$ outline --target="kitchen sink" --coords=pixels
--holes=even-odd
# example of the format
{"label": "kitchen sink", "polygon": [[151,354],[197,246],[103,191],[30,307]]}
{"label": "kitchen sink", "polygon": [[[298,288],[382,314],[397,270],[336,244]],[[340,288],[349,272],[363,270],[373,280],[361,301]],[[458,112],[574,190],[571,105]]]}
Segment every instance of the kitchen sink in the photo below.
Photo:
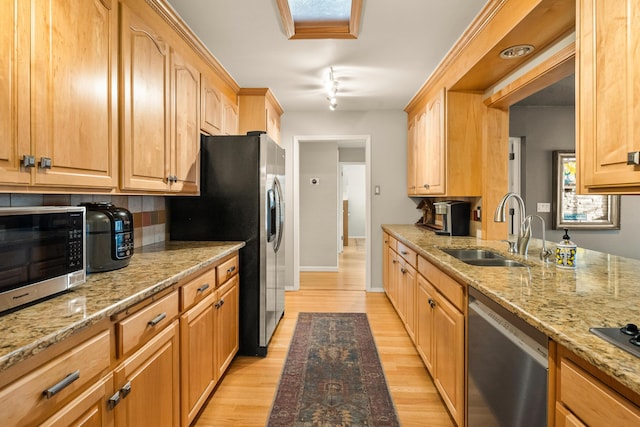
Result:
{"label": "kitchen sink", "polygon": [[509,267],[526,267],[525,264],[509,259],[498,253],[489,250],[483,249],[453,248],[441,248],[442,251],[468,264],[478,266]]}

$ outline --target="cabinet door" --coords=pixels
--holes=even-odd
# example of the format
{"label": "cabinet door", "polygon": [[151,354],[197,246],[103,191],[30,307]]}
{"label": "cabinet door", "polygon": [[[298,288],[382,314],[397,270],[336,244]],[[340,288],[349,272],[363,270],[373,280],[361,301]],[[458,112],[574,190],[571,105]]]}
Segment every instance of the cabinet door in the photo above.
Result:
{"label": "cabinet door", "polygon": [[407,134],[407,194],[411,196],[416,194],[416,127],[417,117],[413,117],[408,121]]}
{"label": "cabinet door", "polygon": [[390,250],[388,245],[389,241],[389,235],[383,232],[383,261],[382,265],[383,269],[383,286],[384,290],[387,295],[389,294],[389,256]]}
{"label": "cabinet door", "polygon": [[120,402],[115,408],[116,426],[139,426],[170,427],[179,425],[179,362],[178,321],[177,319],[114,370],[116,387],[120,390],[121,398]]}
{"label": "cabinet door", "polygon": [[236,135],[238,132],[238,106],[224,96],[223,101],[223,133],[226,135]]}
{"label": "cabinet door", "polygon": [[217,348],[216,358],[219,371],[218,378],[225,372],[239,348],[239,301],[238,274],[223,284],[218,291],[217,312],[216,324]]}
{"label": "cabinet door", "polygon": [[458,425],[462,425],[464,413],[464,315],[437,292],[434,299],[435,304],[434,311],[434,381],[444,401]]}
{"label": "cabinet door", "polygon": [[203,75],[201,79],[201,129],[205,132],[211,135],[218,135],[222,133],[223,95],[210,80],[210,79]]}
{"label": "cabinet door", "polygon": [[[75,187],[95,187],[112,188],[117,186],[117,110],[116,102],[117,72],[117,0],[89,0],[78,2],[70,2],[62,0],[33,0],[32,5],[31,124],[33,153],[36,157],[35,184]],[[50,159],[50,167],[45,167],[46,159]]]}
{"label": "cabinet door", "polygon": [[416,347],[424,362],[429,372],[433,373],[433,342],[434,320],[434,311],[431,306],[433,302],[433,298],[435,291],[429,282],[422,276],[418,274],[417,281],[416,313],[417,319],[416,342]]}
{"label": "cabinet door", "polygon": [[121,82],[122,140],[121,162],[123,175],[121,187],[126,190],[140,190],[165,191],[169,190],[170,144],[169,96],[170,84],[170,58],[169,45],[142,19],[121,3],[121,58],[122,78]]}
{"label": "cabinet door", "polygon": [[182,56],[176,52],[172,52],[171,69],[172,73],[171,138],[171,172],[172,178],[170,183],[172,192],[197,194],[199,187],[200,134],[199,130],[200,116],[200,75],[196,68],[192,65]]}
{"label": "cabinet door", "polygon": [[399,266],[398,261],[398,256],[396,252],[390,249],[389,250],[389,254],[387,260],[388,263],[389,279],[387,296],[392,304],[397,310],[397,286]]}
{"label": "cabinet door", "polygon": [[402,304],[404,317],[405,327],[412,341],[415,341],[415,322],[416,318],[415,314],[416,270],[409,264],[404,261],[401,269],[402,279],[402,294],[403,302]]}
{"label": "cabinet door", "polygon": [[640,46],[640,6],[637,1],[625,0],[616,1],[592,0],[582,0],[578,3],[578,38],[579,44],[577,89],[578,93],[577,155],[579,163],[578,180],[583,192],[640,193],[640,165],[627,165],[627,153],[640,151],[640,139],[637,134],[640,130],[640,57],[637,53]]}
{"label": "cabinet door", "polygon": [[424,123],[419,123],[416,128],[416,132],[420,135],[416,149],[416,190],[417,194],[426,195],[445,194],[445,101],[445,89],[443,88],[434,99],[430,100],[427,104],[424,116]]}
{"label": "cabinet door", "polygon": [[215,361],[215,348],[214,344],[215,336],[214,326],[215,310],[214,306],[217,296],[215,291],[194,307],[180,317],[181,369],[181,381],[182,401],[181,410],[182,425],[187,426],[192,422],[211,392],[218,378],[218,373]]}
{"label": "cabinet door", "polygon": [[[29,85],[28,78],[22,71],[27,70],[29,62],[29,34],[28,3],[20,0],[13,0],[0,2],[0,28],[7,29],[14,29],[14,31],[0,31],[0,118],[0,142],[0,183],[29,184],[30,180],[30,170],[20,168],[22,156],[31,154],[28,117],[29,111],[29,105],[27,101],[29,97]],[[18,103],[18,99],[22,99],[26,101]]]}
{"label": "cabinet door", "polygon": [[111,373],[92,386],[46,421],[39,426],[44,427],[108,427],[113,426],[113,411],[107,408],[107,402],[113,393],[113,376]]}

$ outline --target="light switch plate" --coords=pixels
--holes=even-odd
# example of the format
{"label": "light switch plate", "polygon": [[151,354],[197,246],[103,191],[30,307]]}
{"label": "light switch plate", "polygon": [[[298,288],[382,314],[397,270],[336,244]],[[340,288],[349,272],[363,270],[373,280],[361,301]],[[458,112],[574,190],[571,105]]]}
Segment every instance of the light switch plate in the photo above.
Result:
{"label": "light switch plate", "polygon": [[537,212],[540,213],[547,213],[551,211],[551,204],[549,203],[537,203]]}

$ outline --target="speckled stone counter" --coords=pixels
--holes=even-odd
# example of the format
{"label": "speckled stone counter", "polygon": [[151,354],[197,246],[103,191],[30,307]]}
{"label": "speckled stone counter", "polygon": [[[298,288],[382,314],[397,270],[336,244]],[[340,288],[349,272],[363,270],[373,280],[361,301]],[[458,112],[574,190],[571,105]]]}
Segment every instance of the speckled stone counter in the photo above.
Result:
{"label": "speckled stone counter", "polygon": [[[564,270],[538,260],[538,250],[532,241],[528,259],[516,254],[508,254],[505,242],[476,239],[472,237],[459,237],[439,236],[432,232],[412,225],[383,225],[383,229],[397,239],[413,248],[422,256],[462,283],[472,286],[529,323],[557,342],[563,345],[640,395],[640,358],[621,350],[589,332],[589,327],[619,327],[629,323],[640,323],[640,261],[611,255],[604,253],[578,248],[576,270]],[[486,267],[469,265],[438,249],[444,247],[471,248],[487,248],[524,263],[528,267]]]}
{"label": "speckled stone counter", "polygon": [[123,310],[177,283],[182,279],[212,264],[243,247],[244,242],[178,242],[170,241],[141,247],[137,249],[128,266],[119,270],[89,274],[85,283],[68,292],[8,314],[0,316],[0,372],[62,340],[75,332]]}

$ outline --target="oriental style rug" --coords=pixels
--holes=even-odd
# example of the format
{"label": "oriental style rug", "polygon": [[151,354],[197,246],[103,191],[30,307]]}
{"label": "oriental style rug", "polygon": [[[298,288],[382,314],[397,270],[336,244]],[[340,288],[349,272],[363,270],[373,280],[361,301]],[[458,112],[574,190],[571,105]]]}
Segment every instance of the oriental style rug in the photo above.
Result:
{"label": "oriental style rug", "polygon": [[267,426],[272,427],[313,427],[399,426],[395,408],[388,389],[366,313],[300,313],[298,319]]}

